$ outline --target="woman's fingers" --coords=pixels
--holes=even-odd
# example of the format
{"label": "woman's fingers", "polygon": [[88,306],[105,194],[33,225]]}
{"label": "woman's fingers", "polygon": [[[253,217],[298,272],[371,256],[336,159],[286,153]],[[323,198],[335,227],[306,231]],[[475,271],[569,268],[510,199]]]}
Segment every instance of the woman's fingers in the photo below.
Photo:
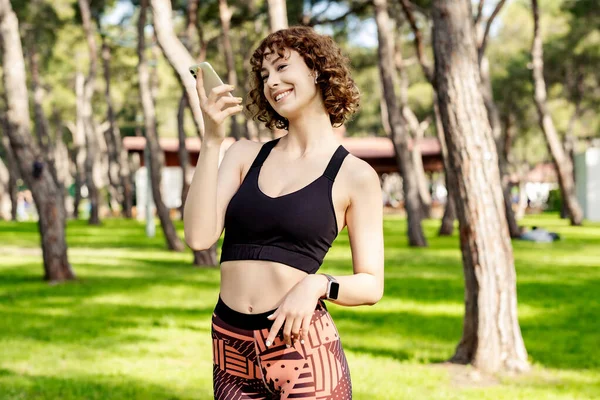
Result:
{"label": "woman's fingers", "polygon": [[224,120],[227,117],[236,113],[240,113],[243,109],[243,105],[238,105],[236,106],[229,107],[225,109],[218,114],[217,115],[217,119],[220,121]]}
{"label": "woman's fingers", "polygon": [[275,320],[270,330],[266,340],[266,347],[270,346],[273,342],[279,331],[283,326],[283,341],[288,347],[294,344],[293,341],[299,341],[303,344],[307,341],[313,314],[312,313],[303,317],[295,317],[291,315],[286,315],[278,309],[267,319]]}
{"label": "woman's fingers", "polygon": [[310,316],[305,317],[302,322],[302,329],[300,341],[303,344],[308,341],[308,335],[312,318],[312,315],[308,315]]}
{"label": "woman's fingers", "polygon": [[200,101],[201,104],[205,102],[206,102],[207,98],[204,88],[203,83],[203,73],[201,68],[197,68],[196,73],[196,89],[198,93]]}
{"label": "woman's fingers", "polygon": [[242,97],[222,96],[216,101],[215,105],[217,109],[218,110],[222,111],[226,105],[236,105],[240,104],[243,100],[243,98]]}
{"label": "woman's fingers", "polygon": [[215,103],[218,99],[220,97],[224,95],[227,96],[232,96],[229,92],[233,91],[234,90],[234,86],[226,84],[225,84],[214,87],[209,93],[208,96],[208,102],[211,103]]}
{"label": "woman's fingers", "polygon": [[285,316],[283,315],[278,315],[275,320],[270,330],[265,343],[268,348],[274,341],[274,340],[282,326],[285,321]]}
{"label": "woman's fingers", "polygon": [[294,341],[298,341],[300,340],[299,336],[300,332],[301,325],[302,327],[303,318],[295,318],[292,325],[291,332],[291,345],[293,345]]}
{"label": "woman's fingers", "polygon": [[294,323],[295,319],[290,317],[287,317],[283,331],[283,340],[284,342],[288,347],[291,346],[291,337],[292,327]]}

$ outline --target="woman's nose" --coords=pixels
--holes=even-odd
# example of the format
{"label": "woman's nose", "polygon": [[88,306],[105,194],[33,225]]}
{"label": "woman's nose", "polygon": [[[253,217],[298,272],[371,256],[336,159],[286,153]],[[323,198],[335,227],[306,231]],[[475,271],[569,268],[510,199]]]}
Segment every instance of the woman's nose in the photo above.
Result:
{"label": "woman's nose", "polygon": [[269,76],[266,83],[267,87],[272,88],[273,88],[277,87],[279,83],[279,79],[275,77]]}

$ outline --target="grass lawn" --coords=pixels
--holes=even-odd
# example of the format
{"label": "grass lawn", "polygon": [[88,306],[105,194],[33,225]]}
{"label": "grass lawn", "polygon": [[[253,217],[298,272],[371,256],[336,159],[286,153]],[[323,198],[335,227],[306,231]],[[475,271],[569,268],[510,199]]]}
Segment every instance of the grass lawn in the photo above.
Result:
{"label": "grass lawn", "polygon": [[[43,273],[36,224],[0,221],[0,399],[212,399],[212,368],[210,317],[218,296],[219,269],[198,269],[191,266],[191,252],[175,253],[166,252],[162,237],[145,239],[143,223],[116,219],[104,221],[102,227],[88,227],[85,221],[70,221],[68,227],[69,257],[79,281],[51,286],[41,280]],[[561,233],[562,241],[552,244],[513,242],[518,276],[519,319],[533,369],[528,375],[516,377],[504,376],[493,379],[480,377],[468,367],[447,368],[435,364],[450,357],[461,336],[463,308],[463,275],[457,237],[437,238],[438,220],[424,222],[430,245],[428,249],[408,249],[405,235],[406,221],[396,216],[385,216],[386,292],[381,302],[372,307],[348,308],[330,305],[351,367],[354,399],[600,399],[600,223],[573,228],[553,214],[530,217],[521,223],[542,226]],[[351,257],[347,233],[343,230],[327,256],[322,271],[337,274],[351,274]]]}

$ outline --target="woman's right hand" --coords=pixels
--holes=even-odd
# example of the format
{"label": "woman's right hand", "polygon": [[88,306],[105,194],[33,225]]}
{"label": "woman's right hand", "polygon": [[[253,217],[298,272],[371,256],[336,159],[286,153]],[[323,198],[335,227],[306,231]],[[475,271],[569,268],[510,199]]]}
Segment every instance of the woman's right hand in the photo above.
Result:
{"label": "woman's right hand", "polygon": [[242,97],[233,97],[228,94],[235,88],[231,85],[223,84],[212,89],[207,97],[203,84],[203,72],[201,68],[198,68],[197,72],[196,87],[200,102],[200,106],[203,116],[205,129],[204,140],[211,140],[222,141],[226,135],[224,123],[225,119],[230,116],[238,113],[243,110]]}

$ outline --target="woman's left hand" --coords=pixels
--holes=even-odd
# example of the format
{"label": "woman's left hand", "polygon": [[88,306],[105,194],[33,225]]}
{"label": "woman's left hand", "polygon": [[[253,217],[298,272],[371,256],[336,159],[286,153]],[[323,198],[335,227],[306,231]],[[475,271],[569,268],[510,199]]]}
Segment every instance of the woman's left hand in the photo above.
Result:
{"label": "woman's left hand", "polygon": [[[266,318],[275,321],[272,326],[266,341],[266,345],[269,346],[273,343],[278,332],[285,323],[283,330],[283,340],[289,348],[292,344],[292,337],[300,339],[301,344],[308,339],[308,333],[312,317],[319,299],[322,296],[327,280],[323,275],[308,275],[290,290],[274,313]],[[302,337],[298,336],[302,330]]]}

